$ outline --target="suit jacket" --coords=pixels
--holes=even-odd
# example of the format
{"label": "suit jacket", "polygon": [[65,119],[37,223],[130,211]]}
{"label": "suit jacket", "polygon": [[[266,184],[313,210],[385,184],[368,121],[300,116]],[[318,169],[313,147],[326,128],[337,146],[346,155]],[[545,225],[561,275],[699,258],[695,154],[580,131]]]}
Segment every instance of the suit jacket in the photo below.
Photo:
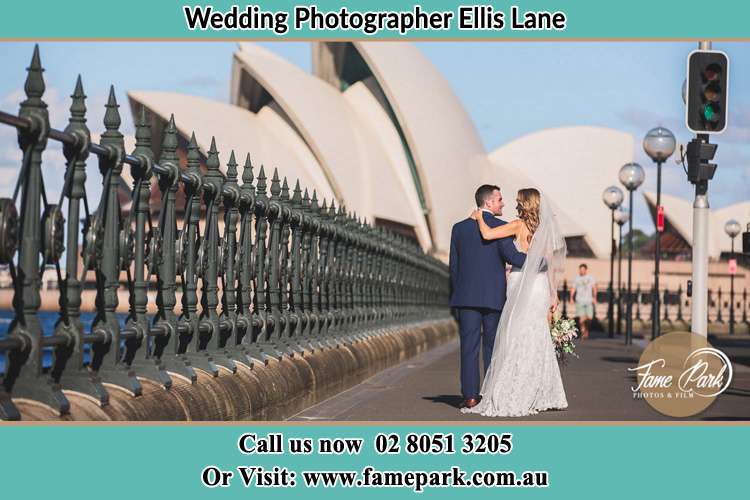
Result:
{"label": "suit jacket", "polygon": [[[455,224],[452,229],[449,260],[451,288],[450,307],[469,307],[502,310],[506,300],[506,281],[505,266],[507,262],[515,266],[522,267],[527,256],[517,250],[511,237],[488,241],[483,240],[476,221],[468,218]],[[507,224],[484,211],[483,216],[486,223],[491,227]]]}

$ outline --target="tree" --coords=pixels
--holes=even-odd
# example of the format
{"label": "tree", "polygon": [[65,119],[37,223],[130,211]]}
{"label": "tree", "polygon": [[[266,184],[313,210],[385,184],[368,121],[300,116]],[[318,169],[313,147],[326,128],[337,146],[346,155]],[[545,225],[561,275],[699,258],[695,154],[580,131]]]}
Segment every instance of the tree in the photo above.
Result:
{"label": "tree", "polygon": [[[641,230],[636,228],[637,229],[633,229],[633,250],[634,254],[636,254],[655,237],[656,233],[649,235],[645,233]],[[628,233],[623,235],[623,244],[622,248],[624,252],[629,252],[629,238]]]}

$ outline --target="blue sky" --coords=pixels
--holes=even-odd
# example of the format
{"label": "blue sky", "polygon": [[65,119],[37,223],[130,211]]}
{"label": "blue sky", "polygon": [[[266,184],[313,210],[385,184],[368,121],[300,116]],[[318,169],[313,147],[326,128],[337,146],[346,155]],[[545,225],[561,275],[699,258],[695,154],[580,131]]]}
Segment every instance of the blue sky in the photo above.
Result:
{"label": "blue sky", "polygon": [[[570,125],[599,125],[627,131],[636,137],[635,157],[647,170],[646,189],[655,190],[655,169],[640,147],[640,140],[648,129],[659,124],[670,128],[682,143],[691,139],[684,125],[681,91],[687,54],[696,47],[696,43],[656,43],[636,42],[618,43],[548,42],[502,43],[429,42],[416,44],[445,76],[472,117],[488,152],[524,134],[546,128]],[[102,131],[103,104],[110,84],[115,82],[119,103],[126,104],[125,91],[139,89],[179,91],[227,101],[233,43],[216,42],[144,43],[65,43],[45,42],[40,45],[53,127],[65,128],[70,95],[78,73],[82,74],[90,108],[89,125],[94,132]],[[713,47],[728,52],[731,61],[729,130],[715,140],[720,145],[716,158],[719,168],[709,194],[712,206],[718,208],[750,198],[750,84],[750,43],[716,43]],[[0,110],[16,112],[33,45],[29,43],[2,43],[0,55],[4,75],[0,82]],[[13,132],[0,126],[0,195],[12,192],[19,157]],[[664,167],[664,192],[692,200],[692,189],[680,167],[670,160]],[[310,44],[297,42],[262,43],[305,70],[310,71]],[[642,202],[636,205],[636,224],[647,230],[651,225]],[[123,109],[123,132],[133,134],[129,110]],[[94,170],[88,178],[92,196],[100,182]],[[49,170],[62,172],[63,162],[50,160]],[[53,194],[61,188],[52,182],[48,188]],[[617,179],[602,179],[603,187]]]}

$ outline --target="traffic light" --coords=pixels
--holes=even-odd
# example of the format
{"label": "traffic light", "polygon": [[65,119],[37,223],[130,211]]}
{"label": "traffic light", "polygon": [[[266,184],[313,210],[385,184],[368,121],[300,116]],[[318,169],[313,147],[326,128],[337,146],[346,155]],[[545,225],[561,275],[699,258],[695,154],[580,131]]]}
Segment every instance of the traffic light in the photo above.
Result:
{"label": "traffic light", "polygon": [[689,130],[697,134],[717,134],[723,132],[727,126],[728,106],[728,85],[729,61],[725,52],[717,51],[695,50],[688,55],[686,102],[686,123]]}
{"label": "traffic light", "polygon": [[687,172],[689,181],[695,184],[708,181],[713,178],[717,165],[709,162],[714,158],[718,145],[705,142],[699,139],[694,139],[687,144],[686,160],[687,158]]}

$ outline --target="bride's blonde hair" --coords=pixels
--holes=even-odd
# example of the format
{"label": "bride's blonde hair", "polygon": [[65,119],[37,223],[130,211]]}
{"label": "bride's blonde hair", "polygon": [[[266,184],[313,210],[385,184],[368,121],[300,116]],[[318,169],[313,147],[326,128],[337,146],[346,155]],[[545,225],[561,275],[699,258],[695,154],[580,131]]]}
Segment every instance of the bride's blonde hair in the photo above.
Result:
{"label": "bride's blonde hair", "polygon": [[538,190],[534,188],[526,188],[518,191],[518,216],[526,225],[530,232],[528,239],[529,243],[533,235],[537,229],[540,222],[539,218],[540,198],[540,194]]}

